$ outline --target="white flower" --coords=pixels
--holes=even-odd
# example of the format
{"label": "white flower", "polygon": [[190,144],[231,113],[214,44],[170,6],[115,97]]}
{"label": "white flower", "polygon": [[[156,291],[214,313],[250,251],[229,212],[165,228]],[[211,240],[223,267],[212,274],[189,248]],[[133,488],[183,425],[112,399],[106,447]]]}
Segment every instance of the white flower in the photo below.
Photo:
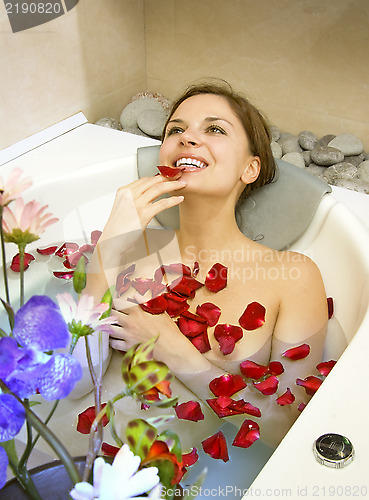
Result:
{"label": "white flower", "polygon": [[[69,493],[73,500],[115,500],[144,499],[160,500],[161,497],[162,487],[159,482],[158,469],[154,467],[145,468],[138,471],[141,459],[131,452],[128,445],[124,444],[115,457],[111,465],[105,462],[103,458],[99,457],[94,461],[93,478],[93,485],[85,482],[76,483],[74,489]],[[149,492],[149,497],[136,496]]]}
{"label": "white flower", "polygon": [[13,200],[19,197],[20,193],[32,185],[32,180],[27,178],[27,179],[20,180],[20,177],[23,171],[19,168],[15,168],[11,173],[6,183],[0,176],[0,205],[5,207],[9,203]]}
{"label": "white flower", "polygon": [[91,333],[94,331],[101,331],[110,334],[113,332],[111,325],[117,320],[111,316],[100,320],[101,315],[109,309],[109,305],[106,303],[101,303],[95,306],[93,297],[87,294],[82,294],[77,303],[69,293],[57,294],[57,300],[64,319],[68,325],[72,334],[71,328],[80,328],[87,327],[87,333]]}

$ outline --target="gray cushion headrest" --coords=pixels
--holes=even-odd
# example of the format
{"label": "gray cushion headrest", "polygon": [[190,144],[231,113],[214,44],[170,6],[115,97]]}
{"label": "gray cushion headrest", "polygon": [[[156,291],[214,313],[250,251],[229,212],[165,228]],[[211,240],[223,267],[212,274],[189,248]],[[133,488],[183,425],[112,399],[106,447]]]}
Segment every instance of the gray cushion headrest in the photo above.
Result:
{"label": "gray cushion headrest", "polygon": [[[277,158],[278,173],[275,181],[254,191],[238,205],[238,224],[242,232],[251,239],[256,239],[266,246],[280,250],[290,247],[305,231],[311,222],[322,197],[326,193],[331,192],[331,188],[328,184],[300,168]],[[137,148],[138,177],[152,176],[158,173],[159,155],[160,145]],[[162,226],[174,229],[179,228],[179,210],[177,206],[159,213],[156,218]]]}

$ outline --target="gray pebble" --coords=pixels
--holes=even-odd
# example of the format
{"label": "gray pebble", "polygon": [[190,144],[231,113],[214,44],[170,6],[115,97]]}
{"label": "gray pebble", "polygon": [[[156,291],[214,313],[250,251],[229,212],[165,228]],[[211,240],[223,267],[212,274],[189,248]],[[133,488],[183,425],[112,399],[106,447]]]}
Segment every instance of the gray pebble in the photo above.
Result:
{"label": "gray pebble", "polygon": [[119,130],[122,130],[121,124],[117,122],[114,118],[108,117],[104,117],[95,122],[96,125]]}
{"label": "gray pebble", "polygon": [[311,152],[311,160],[318,165],[324,166],[328,166],[344,161],[344,156],[343,152],[335,148],[326,146],[325,147],[321,146],[316,146]]}
{"label": "gray pebble", "polygon": [[326,135],[319,139],[316,146],[327,146],[330,141],[333,140],[336,136],[332,134],[328,134],[330,135]]}
{"label": "gray pebble", "polygon": [[302,152],[302,149],[300,145],[299,146],[299,141],[297,136],[292,135],[279,140],[279,143],[282,149],[282,154],[284,155],[289,153],[298,152]]}
{"label": "gray pebble", "polygon": [[310,131],[302,131],[298,136],[299,143],[301,147],[305,150],[311,151],[315,146],[317,144],[318,140],[317,136],[312,132]]}
{"label": "gray pebble", "polygon": [[300,168],[305,168],[305,163],[303,158],[301,154],[297,152],[290,152],[284,155],[283,155],[281,159],[296,166]]}
{"label": "gray pebble", "polygon": [[358,192],[365,194],[369,194],[369,184],[364,183],[362,182],[358,179],[337,179],[333,185],[340,187]]}
{"label": "gray pebble", "polygon": [[270,144],[273,156],[276,158],[280,159],[282,156],[282,149],[280,145],[276,141],[272,141]]}
{"label": "gray pebble", "polygon": [[360,180],[368,184],[369,184],[369,160],[367,160],[363,162],[358,166],[358,176]]}
{"label": "gray pebble", "polygon": [[329,142],[328,146],[336,148],[340,150],[347,156],[353,155],[357,155],[363,152],[364,148],[363,144],[359,138],[352,134],[344,133],[337,136],[331,141]]}
{"label": "gray pebble", "polygon": [[344,162],[340,162],[325,169],[323,176],[327,182],[331,184],[336,185],[337,180],[341,179],[342,180],[351,180],[357,178],[358,174],[358,169],[353,165],[349,163]]}
{"label": "gray pebble", "polygon": [[280,137],[281,134],[279,128],[276,126],[270,126],[270,130],[271,136],[272,141],[277,141],[281,138]]}
{"label": "gray pebble", "polygon": [[356,166],[357,166],[365,160],[365,155],[361,153],[362,154],[357,155],[347,156],[345,156],[344,161],[352,164]]}
{"label": "gray pebble", "polygon": [[306,150],[301,153],[301,154],[304,160],[306,166],[310,165],[311,162],[312,164],[311,155],[310,151]]}
{"label": "gray pebble", "polygon": [[322,177],[323,174],[327,167],[320,166],[313,163],[310,164],[310,165],[305,168],[305,170],[309,172],[318,177]]}
{"label": "gray pebble", "polygon": [[143,111],[138,115],[137,120],[137,125],[140,130],[146,134],[151,137],[158,138],[161,136],[167,117],[167,115],[164,109],[148,109]]}

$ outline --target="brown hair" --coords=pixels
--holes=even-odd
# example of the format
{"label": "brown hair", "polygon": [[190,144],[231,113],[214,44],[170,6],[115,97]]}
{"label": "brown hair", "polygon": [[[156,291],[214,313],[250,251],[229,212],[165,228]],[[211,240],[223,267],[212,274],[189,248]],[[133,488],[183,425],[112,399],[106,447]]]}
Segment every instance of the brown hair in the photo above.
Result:
{"label": "brown hair", "polygon": [[169,116],[163,130],[162,141],[164,140],[166,129],[169,121],[182,102],[191,97],[202,94],[213,94],[225,98],[236,115],[240,120],[244,128],[249,141],[249,145],[251,154],[260,158],[261,168],[259,176],[253,183],[246,186],[240,197],[239,201],[247,196],[250,191],[263,186],[273,181],[276,173],[276,166],[270,145],[271,140],[271,136],[268,122],[261,112],[244,97],[233,91],[232,87],[225,81],[221,81],[221,83],[204,83],[191,85],[184,92],[174,103]]}

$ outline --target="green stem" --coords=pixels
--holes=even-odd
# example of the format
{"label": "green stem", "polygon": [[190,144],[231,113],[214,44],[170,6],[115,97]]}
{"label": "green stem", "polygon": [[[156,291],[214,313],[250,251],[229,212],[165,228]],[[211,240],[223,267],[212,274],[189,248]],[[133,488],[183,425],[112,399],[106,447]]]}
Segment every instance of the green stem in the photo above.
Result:
{"label": "green stem", "polygon": [[3,206],[0,206],[0,232],[1,246],[2,258],[3,276],[6,298],[7,303],[10,304],[10,299],[9,288],[7,272],[6,265],[6,259],[5,246],[3,232],[3,227],[2,223],[3,217]]}
{"label": "green stem", "polygon": [[25,245],[18,245],[19,253],[20,273],[20,307],[22,307],[24,303],[24,269],[25,249]]}
{"label": "green stem", "polygon": [[13,457],[8,456],[9,462],[9,466],[15,476],[23,489],[27,492],[28,496],[33,500],[42,500],[42,499],[27,470],[19,470],[18,465],[12,458]]}
{"label": "green stem", "polygon": [[[56,410],[59,403],[59,400],[56,400],[53,406],[44,422],[46,426],[48,424]],[[37,434],[37,435],[33,441],[32,444],[32,448],[34,448],[37,442],[40,437],[40,434]]]}
{"label": "green stem", "polygon": [[20,398],[10,391],[4,382],[0,379],[0,387],[4,393],[11,394],[23,406],[26,415],[26,419],[30,424],[44,439],[57,455],[63,464],[70,478],[74,484],[81,481],[80,475],[74,461],[64,446],[56,436],[41,420]]}
{"label": "green stem", "polygon": [[[26,424],[27,436],[27,444],[22,456],[19,462],[18,467],[20,470],[24,468],[31,453],[33,448],[32,441],[32,428],[29,422],[27,420]],[[25,404],[29,407],[28,400],[25,400]]]}

